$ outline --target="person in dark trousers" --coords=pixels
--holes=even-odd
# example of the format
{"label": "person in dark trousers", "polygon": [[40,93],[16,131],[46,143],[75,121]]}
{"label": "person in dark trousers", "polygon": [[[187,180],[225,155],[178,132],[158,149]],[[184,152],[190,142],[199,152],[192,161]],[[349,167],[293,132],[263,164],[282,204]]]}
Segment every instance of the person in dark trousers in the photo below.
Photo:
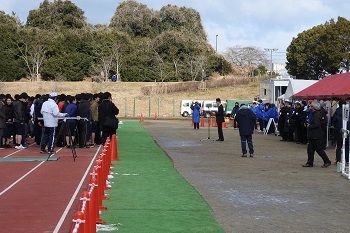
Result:
{"label": "person in dark trousers", "polygon": [[77,122],[78,130],[78,134],[79,148],[87,148],[86,142],[87,140],[88,128],[88,124],[91,120],[91,116],[90,101],[88,100],[88,96],[85,92],[81,94],[76,96],[77,98],[77,102],[79,98],[79,103],[77,104],[77,108],[76,115],[79,116],[85,119],[82,119]]}
{"label": "person in dark trousers", "polygon": [[314,155],[315,151],[317,152],[322,159],[324,163],[324,164],[320,167],[325,168],[331,165],[331,162],[322,147],[323,147],[322,141],[323,137],[322,132],[322,120],[323,122],[322,116],[320,112],[320,103],[316,100],[315,100],[310,104],[310,108],[312,112],[312,116],[308,125],[309,131],[308,137],[309,141],[307,148],[308,159],[306,164],[302,165],[304,167],[313,167],[314,159]]}
{"label": "person in dark trousers", "polygon": [[242,104],[236,115],[236,119],[239,125],[239,130],[241,142],[242,156],[243,157],[247,157],[247,153],[246,144],[247,142],[249,150],[250,156],[251,157],[253,157],[254,153],[254,149],[252,139],[252,135],[254,131],[256,119],[256,116],[246,105]]}
{"label": "person in dark trousers", "polygon": [[5,127],[6,127],[6,114],[5,112],[6,110],[4,106],[5,95],[1,94],[0,95],[0,141],[0,149],[1,149],[5,148],[5,144],[2,144],[2,139]]}
{"label": "person in dark trousers", "polygon": [[216,103],[218,107],[218,111],[216,113],[216,121],[218,129],[218,134],[219,138],[215,141],[224,141],[224,138],[222,128],[222,124],[224,121],[224,116],[223,105],[221,104],[221,100],[222,99],[218,98],[216,99]]}
{"label": "person in dark trousers", "polygon": [[324,102],[321,99],[320,104],[320,112],[322,116],[322,120],[323,119],[321,127],[322,127],[322,136],[323,134],[322,147],[325,151],[326,150],[327,142],[327,135],[328,119],[328,113],[326,109],[324,108],[325,106]]}
{"label": "person in dark trousers", "polygon": [[307,136],[307,123],[308,109],[308,105],[306,101],[302,101],[301,104],[303,110],[302,111],[300,117],[300,122],[302,127],[301,134],[301,144],[307,144],[308,141]]}
{"label": "person in dark trousers", "polygon": [[[332,122],[332,126],[333,124],[335,132],[336,150],[336,163],[341,161],[341,152],[343,144],[343,136],[341,130],[343,127],[343,113],[342,106],[346,103],[345,100],[341,99],[338,103],[339,107],[338,107],[333,115]],[[345,155],[346,163],[350,162],[349,161],[349,136],[347,136],[345,140]],[[347,128],[348,130],[350,125],[348,120],[347,124]]]}
{"label": "person in dark trousers", "polygon": [[6,98],[6,102],[4,106],[5,110],[6,120],[6,126],[4,131],[3,140],[3,145],[6,145],[6,148],[11,148],[10,142],[11,138],[11,134],[12,136],[14,133],[14,127],[13,120],[15,115],[14,114],[14,109],[12,104],[13,100],[11,96],[7,96]]}
{"label": "person in dark trousers", "polygon": [[286,141],[288,138],[284,129],[285,122],[286,118],[287,110],[284,103],[280,103],[280,107],[278,123],[278,127],[279,135],[283,138],[279,141]]}
{"label": "person in dark trousers", "polygon": [[201,108],[198,102],[196,101],[195,103],[194,101],[190,107],[192,111],[192,121],[194,125],[194,129],[199,129],[200,115],[200,108]]}
{"label": "person in dark trousers", "polygon": [[[42,136],[40,146],[41,148],[40,153],[46,153],[53,154],[57,153],[54,150],[56,129],[58,125],[58,118],[67,116],[68,114],[64,113],[60,113],[59,110],[58,106],[56,102],[57,100],[57,96],[58,96],[56,92],[52,92],[49,96],[48,100],[44,102],[42,106],[40,111],[43,116],[43,120],[44,124],[42,130]],[[46,146],[48,150],[46,152]]]}
{"label": "person in dark trousers", "polygon": [[235,102],[235,106],[233,108],[231,112],[231,116],[233,120],[233,123],[234,129],[238,128],[237,122],[235,118],[236,115],[239,109],[239,103],[237,102]]}
{"label": "person in dark trousers", "polygon": [[287,113],[286,114],[286,118],[285,122],[284,129],[285,132],[287,137],[287,141],[289,141],[293,142],[294,140],[295,122],[295,118],[294,120],[295,114],[295,110],[292,106],[292,104],[290,100],[285,100],[286,105],[286,109]]}
{"label": "person in dark trousers", "polygon": [[296,109],[294,118],[295,122],[295,129],[296,127],[295,134],[296,138],[295,142],[298,144],[300,144],[302,141],[302,136],[303,124],[301,118],[302,113],[303,109],[301,103],[298,101],[295,102]]}
{"label": "person in dark trousers", "polygon": [[112,101],[112,97],[110,92],[105,92],[102,96],[102,102],[99,106],[98,109],[98,121],[101,127],[102,132],[102,136],[101,140],[102,144],[104,144],[106,140],[107,136],[111,138],[113,134],[116,134],[116,129],[109,128],[103,125],[103,123],[105,120],[107,116],[114,118],[119,114],[119,110]]}

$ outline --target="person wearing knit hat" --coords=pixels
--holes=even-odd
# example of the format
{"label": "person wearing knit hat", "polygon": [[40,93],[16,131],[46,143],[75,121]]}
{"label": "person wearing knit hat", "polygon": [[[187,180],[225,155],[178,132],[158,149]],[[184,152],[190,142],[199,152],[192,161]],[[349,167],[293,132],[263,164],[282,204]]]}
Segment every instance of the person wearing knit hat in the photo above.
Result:
{"label": "person wearing knit hat", "polygon": [[320,167],[324,168],[328,167],[332,164],[322,147],[322,138],[323,140],[322,128],[321,126],[323,121],[322,116],[319,110],[320,110],[320,103],[316,100],[314,100],[310,105],[310,109],[312,112],[312,117],[309,122],[307,126],[309,130],[308,138],[309,142],[307,149],[308,158],[306,164],[302,165],[304,167],[313,167],[314,162],[314,158],[315,150],[318,154],[322,159],[324,164]]}

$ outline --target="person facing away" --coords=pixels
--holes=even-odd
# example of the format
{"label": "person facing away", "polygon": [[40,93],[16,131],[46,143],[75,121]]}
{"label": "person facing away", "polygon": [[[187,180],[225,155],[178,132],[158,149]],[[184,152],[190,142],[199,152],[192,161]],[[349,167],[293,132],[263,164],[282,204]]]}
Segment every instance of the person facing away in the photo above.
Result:
{"label": "person facing away", "polygon": [[200,108],[201,108],[197,101],[196,102],[192,102],[192,105],[190,107],[192,111],[192,121],[194,124],[194,129],[199,129],[200,115]]}
{"label": "person facing away", "polygon": [[215,141],[224,141],[224,138],[222,128],[222,124],[224,121],[224,116],[223,105],[221,104],[221,100],[222,99],[218,98],[216,100],[217,107],[218,105],[218,110],[215,114],[216,116],[216,120],[218,131],[218,136],[219,138]]}
{"label": "person facing away", "polygon": [[245,104],[241,104],[241,106],[236,115],[236,119],[238,123],[239,127],[240,138],[241,140],[242,157],[247,157],[247,153],[246,144],[248,144],[249,151],[250,155],[250,157],[253,157],[254,153],[254,149],[252,139],[252,135],[254,131],[256,120],[256,116]]}
{"label": "person facing away", "polygon": [[316,100],[315,100],[310,104],[310,108],[312,112],[312,116],[308,125],[309,131],[308,137],[309,141],[307,148],[308,159],[306,163],[307,164],[301,165],[304,167],[313,167],[314,160],[314,156],[315,150],[318,154],[322,159],[324,164],[320,167],[325,168],[331,165],[331,162],[323,149],[323,145],[322,124],[322,120],[323,122],[322,116],[320,112],[320,103]]}
{"label": "person facing away", "polygon": [[110,92],[106,92],[102,94],[102,102],[98,107],[98,121],[101,127],[102,133],[101,143],[104,144],[106,140],[107,136],[111,138],[113,134],[116,134],[116,129],[110,128],[106,126],[103,125],[104,121],[105,121],[107,116],[112,118],[116,118],[116,114],[117,116],[119,114],[119,110],[112,101],[112,97]]}

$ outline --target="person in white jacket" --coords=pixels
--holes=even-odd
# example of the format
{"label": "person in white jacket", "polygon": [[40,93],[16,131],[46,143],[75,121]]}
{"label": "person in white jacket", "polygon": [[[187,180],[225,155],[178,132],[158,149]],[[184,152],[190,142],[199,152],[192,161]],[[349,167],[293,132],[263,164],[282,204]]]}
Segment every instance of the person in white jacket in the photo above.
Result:
{"label": "person in white jacket", "polygon": [[[54,147],[55,132],[56,128],[58,125],[58,117],[63,117],[67,116],[67,113],[61,113],[56,102],[57,100],[57,96],[58,96],[56,92],[52,92],[49,96],[49,99],[43,103],[42,107],[40,112],[43,116],[44,125],[42,130],[42,134],[41,143],[40,142],[41,149],[40,153],[44,153],[55,154]],[[48,150],[45,150],[47,146]]]}

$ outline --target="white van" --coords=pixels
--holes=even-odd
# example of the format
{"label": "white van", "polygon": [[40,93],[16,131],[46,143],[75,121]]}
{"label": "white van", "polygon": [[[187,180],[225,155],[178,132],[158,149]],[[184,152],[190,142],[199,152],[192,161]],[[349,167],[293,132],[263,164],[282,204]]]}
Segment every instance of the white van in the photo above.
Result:
{"label": "white van", "polygon": [[[214,116],[215,114],[218,110],[218,106],[215,100],[205,100],[204,102],[203,100],[202,111],[202,115],[206,117]],[[221,102],[223,106],[224,114],[225,114],[227,103],[225,101],[221,101]]]}
{"label": "white van", "polygon": [[181,100],[180,109],[180,115],[184,116],[182,117],[188,117],[186,116],[192,115],[192,109],[190,107],[192,104],[192,102],[196,102],[197,101],[201,107],[200,114],[202,110],[203,100]]}

